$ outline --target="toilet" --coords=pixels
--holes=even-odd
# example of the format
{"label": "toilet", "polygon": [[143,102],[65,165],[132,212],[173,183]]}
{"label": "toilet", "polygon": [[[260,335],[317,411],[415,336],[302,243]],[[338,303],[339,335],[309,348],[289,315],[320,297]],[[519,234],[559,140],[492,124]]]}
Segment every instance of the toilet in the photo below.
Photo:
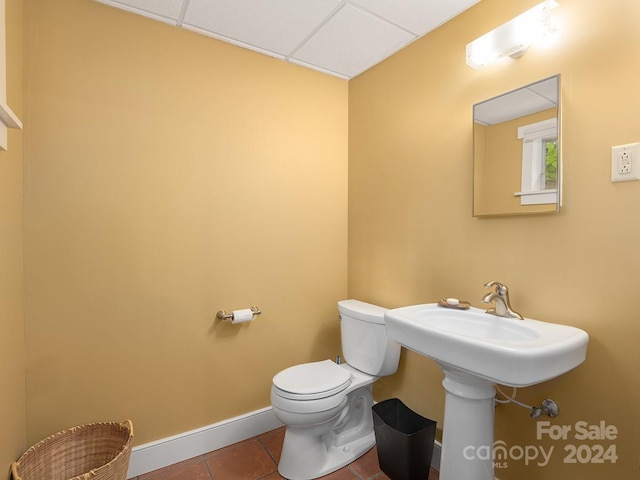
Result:
{"label": "toilet", "polygon": [[355,300],[338,301],[342,347],[345,363],[338,364],[330,360],[301,364],[285,369],[274,376],[271,392],[271,402],[274,414],[287,428],[278,468],[280,475],[289,480],[309,480],[331,473],[350,463],[368,451],[375,443],[371,408],[373,404],[372,391],[373,383],[380,377],[394,374],[398,367],[401,346],[387,338],[384,318],[385,308]]}

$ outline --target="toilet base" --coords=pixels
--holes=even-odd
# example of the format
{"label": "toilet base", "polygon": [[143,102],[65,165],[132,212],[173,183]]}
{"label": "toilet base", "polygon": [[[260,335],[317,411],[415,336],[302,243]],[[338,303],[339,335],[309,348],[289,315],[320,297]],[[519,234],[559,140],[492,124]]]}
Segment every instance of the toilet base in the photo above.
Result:
{"label": "toilet base", "polygon": [[345,408],[333,427],[327,426],[331,431],[323,430],[328,433],[313,434],[322,430],[321,426],[307,426],[303,427],[287,426],[280,460],[278,466],[279,474],[289,480],[311,480],[331,473],[351,463],[372,448],[375,444],[375,438],[371,408],[372,404],[372,385],[369,384],[352,392]]}
{"label": "toilet base", "polygon": [[[352,462],[370,450],[375,444],[375,436],[373,431],[364,437],[343,446],[332,446],[326,447],[325,443],[304,435],[297,435],[289,429],[285,435],[285,442],[283,446],[283,452],[278,467],[279,474],[289,480],[311,480],[336,471]],[[295,445],[295,448],[287,447],[287,441],[291,445]]]}

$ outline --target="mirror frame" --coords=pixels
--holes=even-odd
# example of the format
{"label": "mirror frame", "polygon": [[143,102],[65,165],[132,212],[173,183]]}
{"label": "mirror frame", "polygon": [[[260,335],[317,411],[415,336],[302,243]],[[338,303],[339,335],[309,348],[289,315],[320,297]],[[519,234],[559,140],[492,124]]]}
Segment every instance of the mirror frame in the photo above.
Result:
{"label": "mirror frame", "polygon": [[[562,204],[562,156],[561,75],[556,74],[509,91],[473,105],[473,200],[472,213],[474,217],[497,216],[550,213],[558,213]],[[524,141],[521,136],[526,134],[527,128],[543,130],[542,124],[546,126],[548,134],[551,127],[556,129],[557,175],[556,193],[550,191],[543,195],[544,190],[531,191],[531,187],[522,184],[529,180],[527,172],[523,173],[523,159],[532,140]],[[508,135],[507,145],[487,144],[487,138]],[[477,117],[482,109],[493,117],[480,122]],[[545,196],[555,195],[556,202],[549,202]],[[490,126],[497,126],[492,135],[488,135]],[[486,152],[500,152],[489,159]],[[554,128],[548,125],[553,117],[556,123]],[[549,115],[549,111],[555,107],[555,117]],[[522,120],[526,117],[529,125],[522,125]],[[555,85],[544,84],[555,79]],[[513,100],[518,100],[521,106],[514,105]],[[517,155],[517,161],[510,161]],[[517,178],[518,186],[514,186]],[[501,155],[508,157],[504,160]]]}

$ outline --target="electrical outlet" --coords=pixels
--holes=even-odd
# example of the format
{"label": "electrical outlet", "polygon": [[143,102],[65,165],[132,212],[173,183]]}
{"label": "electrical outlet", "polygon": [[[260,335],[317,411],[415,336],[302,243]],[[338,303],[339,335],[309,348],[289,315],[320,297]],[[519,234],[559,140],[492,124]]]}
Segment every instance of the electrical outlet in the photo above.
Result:
{"label": "electrical outlet", "polygon": [[639,165],[640,157],[640,143],[634,143],[630,144],[622,145],[612,147],[611,160],[611,182],[618,182],[636,180],[640,180],[640,169]]}
{"label": "electrical outlet", "polygon": [[631,164],[631,159],[632,157],[629,152],[625,150],[619,153],[617,157],[618,163],[618,174],[630,174],[632,169]]}

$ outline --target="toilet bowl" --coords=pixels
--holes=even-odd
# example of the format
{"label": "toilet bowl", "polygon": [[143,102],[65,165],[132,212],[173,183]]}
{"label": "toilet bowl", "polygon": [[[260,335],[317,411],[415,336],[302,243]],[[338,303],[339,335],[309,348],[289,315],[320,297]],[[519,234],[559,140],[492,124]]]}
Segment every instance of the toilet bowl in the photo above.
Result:
{"label": "toilet bowl", "polygon": [[285,369],[274,376],[271,394],[271,403],[275,415],[286,427],[285,437],[278,469],[281,475],[290,480],[310,480],[330,473],[352,462],[371,448],[375,443],[371,408],[373,404],[372,385],[380,376],[393,374],[397,369],[400,351],[400,346],[386,337],[383,308],[354,300],[339,301],[343,352],[347,363],[337,364],[330,360],[326,360],[298,365]]}

